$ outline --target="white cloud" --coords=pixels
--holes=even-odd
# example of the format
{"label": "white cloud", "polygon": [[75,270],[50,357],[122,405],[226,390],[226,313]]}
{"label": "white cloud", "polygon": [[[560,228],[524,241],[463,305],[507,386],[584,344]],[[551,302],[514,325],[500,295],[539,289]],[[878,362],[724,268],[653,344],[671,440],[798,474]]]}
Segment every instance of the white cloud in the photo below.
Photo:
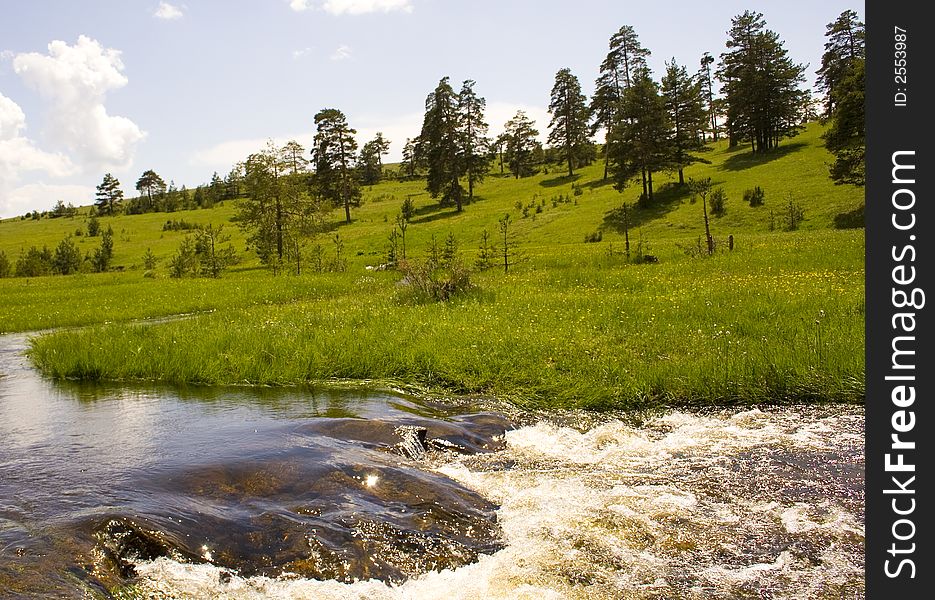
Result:
{"label": "white cloud", "polygon": [[77,206],[90,204],[94,197],[95,189],[89,186],[75,185],[50,185],[41,183],[20,186],[7,192],[0,191],[0,217],[5,218],[24,214],[33,210],[50,210],[58,200],[62,200],[65,204],[71,203]]}
{"label": "white cloud", "polygon": [[104,48],[96,41],[81,34],[73,47],[58,39],[48,44],[48,54],[30,53],[18,54],[13,61],[14,71],[31,87],[36,90],[47,105],[47,137],[68,149],[85,169],[127,168],[131,165],[136,144],[145,137],[145,133],[127,117],[108,115],[104,103],[107,92],[124,87],[128,81],[123,72],[124,67],[118,50]]}
{"label": "white cloud", "polygon": [[299,50],[293,50],[292,55],[294,60],[298,60],[306,56],[308,56],[313,52],[313,48],[309,47],[304,48]]}
{"label": "white cloud", "polygon": [[[334,15],[340,15],[344,14],[357,15],[375,12],[388,12],[395,11],[412,12],[413,8],[411,0],[326,0],[322,6],[323,10],[328,13]],[[293,5],[294,3],[298,0],[293,0]]]}
{"label": "white cloud", "polygon": [[218,143],[212,146],[195,152],[189,159],[189,164],[193,166],[200,166],[209,167],[220,172],[228,172],[235,163],[243,161],[251,154],[265,150],[268,142],[271,139],[276,146],[280,147],[290,140],[295,140],[309,149],[315,133],[306,133],[278,136],[271,138],[253,138],[230,140]]}
{"label": "white cloud", "polygon": [[61,177],[73,174],[76,170],[69,158],[61,154],[47,152],[38,148],[33,141],[22,135],[26,127],[25,115],[20,106],[0,93],[0,215],[9,216],[25,206],[22,194],[15,194],[13,189],[26,172],[41,172],[52,177]]}
{"label": "white cloud", "polygon": [[25,127],[25,115],[21,108],[12,100],[0,93],[0,141],[11,139],[18,136]]}
{"label": "white cloud", "polygon": [[330,60],[337,61],[343,60],[347,59],[351,57],[352,50],[349,46],[345,45],[341,45],[329,56]]}
{"label": "white cloud", "polygon": [[291,9],[297,12],[301,12],[310,9],[309,0],[290,0],[289,4]]}
{"label": "white cloud", "polygon": [[165,20],[172,20],[181,18],[183,14],[182,10],[178,7],[166,2],[161,2],[153,15],[157,18]]}

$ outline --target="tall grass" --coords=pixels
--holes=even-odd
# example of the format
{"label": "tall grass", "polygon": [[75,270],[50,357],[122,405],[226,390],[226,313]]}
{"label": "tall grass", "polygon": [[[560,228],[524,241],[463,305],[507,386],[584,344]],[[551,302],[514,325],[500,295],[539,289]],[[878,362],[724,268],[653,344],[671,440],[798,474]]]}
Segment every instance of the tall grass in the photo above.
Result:
{"label": "tall grass", "polygon": [[150,325],[112,324],[44,336],[32,341],[31,357],[44,372],[54,377],[116,380],[157,379],[178,383],[278,385],[364,379],[424,386],[440,393],[487,394],[539,406],[628,407],[662,403],[677,404],[829,400],[858,402],[863,396],[863,233],[829,231],[753,236],[744,248],[702,260],[676,256],[660,264],[634,265],[599,251],[572,256],[559,251],[527,263],[514,273],[487,272],[475,279],[480,289],[449,304],[412,304],[391,273],[307,277],[308,287],[326,290],[282,305],[236,307],[182,321]]}

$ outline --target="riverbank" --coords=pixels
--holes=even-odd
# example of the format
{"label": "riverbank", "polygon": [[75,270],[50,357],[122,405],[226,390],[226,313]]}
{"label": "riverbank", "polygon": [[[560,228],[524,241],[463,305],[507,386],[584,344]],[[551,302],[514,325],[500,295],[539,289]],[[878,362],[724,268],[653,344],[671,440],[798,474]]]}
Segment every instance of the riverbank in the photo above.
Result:
{"label": "riverbank", "polygon": [[[443,394],[489,395],[536,407],[634,408],[643,406],[831,401],[863,402],[863,231],[830,231],[752,236],[739,249],[703,259],[672,255],[660,264],[636,265],[606,254],[540,256],[507,275],[490,271],[475,276],[476,289],[449,303],[414,303],[395,273],[362,272],[302,277],[268,277],[271,298],[293,289],[295,300],[247,306],[233,293],[230,306],[183,321],[149,325],[112,323],[33,339],[30,357],[50,377],[116,381],[153,380],[182,384],[295,385],[341,380],[403,381]],[[232,276],[218,283],[218,293],[245,286]],[[189,282],[156,281],[154,289],[174,289]]]}

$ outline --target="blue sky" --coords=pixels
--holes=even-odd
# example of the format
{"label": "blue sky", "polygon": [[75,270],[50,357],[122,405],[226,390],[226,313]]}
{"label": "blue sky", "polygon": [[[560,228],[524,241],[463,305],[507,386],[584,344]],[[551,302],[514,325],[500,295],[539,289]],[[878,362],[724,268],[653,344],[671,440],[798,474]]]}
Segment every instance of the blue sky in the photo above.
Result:
{"label": "blue sky", "polygon": [[738,1],[688,2],[449,0],[144,0],[102,1],[0,0],[0,218],[51,208],[57,200],[88,205],[105,171],[118,176],[128,196],[142,171],[152,168],[165,178],[190,187],[208,181],[215,170],[224,176],[235,162],[262,148],[269,137],[281,143],[293,138],[309,148],[314,132],[313,115],[324,106],[342,109],[363,142],[380,130],[393,142],[388,160],[398,160],[404,140],[419,133],[425,97],[446,74],[457,88],[468,77],[477,81],[475,90],[486,98],[492,134],[521,107],[536,120],[543,137],[547,134],[549,93],[557,70],[569,66],[589,96],[610,36],[623,25],[632,25],[651,54],[650,65],[658,77],[672,56],[694,73],[704,52],[722,53],[731,18],[749,8],[764,13],[768,26],[782,37],[793,60],[809,64],[807,85],[812,86],[823,49],[825,26],[847,8],[865,16],[863,3],[828,1],[742,2]]}

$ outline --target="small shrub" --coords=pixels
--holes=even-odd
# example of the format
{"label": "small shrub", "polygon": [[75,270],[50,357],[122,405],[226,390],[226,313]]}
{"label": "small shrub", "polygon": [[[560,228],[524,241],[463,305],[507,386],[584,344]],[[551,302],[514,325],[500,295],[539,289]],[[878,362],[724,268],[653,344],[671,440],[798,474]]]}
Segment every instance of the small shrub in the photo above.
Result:
{"label": "small shrub", "polygon": [[800,204],[798,204],[790,194],[787,204],[784,211],[785,231],[794,231],[798,229],[801,222],[804,218],[804,210]]}
{"label": "small shrub", "polygon": [[398,268],[403,274],[403,283],[407,286],[413,300],[420,302],[430,301],[439,302],[445,302],[473,287],[470,278],[470,270],[464,267],[460,259],[456,259],[449,267],[445,268],[434,265],[429,261],[401,261]]}
{"label": "small shrub", "polygon": [[151,248],[147,248],[147,250],[143,258],[143,265],[145,271],[152,271],[156,269],[157,260],[155,256],[152,252]]}
{"label": "small shrub", "polygon": [[602,241],[602,230],[598,230],[596,231],[585,235],[584,240],[585,243],[594,243]]}
{"label": "small shrub", "polygon": [[401,215],[403,219],[407,222],[411,221],[415,214],[415,208],[413,200],[407,196],[406,200],[403,201],[401,208]]}
{"label": "small shrub", "polygon": [[53,271],[63,275],[67,275],[78,272],[81,265],[82,259],[80,251],[70,237],[65,237],[56,248],[53,260]]}
{"label": "small shrub", "polygon": [[4,278],[11,277],[13,273],[13,269],[11,264],[5,253],[2,251],[0,251],[0,278]]}
{"label": "small shrub", "polygon": [[21,253],[17,261],[15,268],[15,273],[17,277],[33,277],[47,275],[51,274],[53,270],[53,254],[46,245],[40,250],[34,246],[27,251]]}
{"label": "small shrub", "polygon": [[711,192],[710,201],[712,214],[718,217],[720,217],[726,214],[726,194],[722,187],[718,187]]}
{"label": "small shrub", "polygon": [[92,214],[87,224],[87,231],[89,237],[95,237],[99,235],[100,231],[100,223],[98,218],[96,214]]}
{"label": "small shrub", "polygon": [[752,207],[762,206],[765,201],[765,192],[758,186],[753,187],[755,188],[745,190],[743,194],[743,200],[749,204]]}
{"label": "small shrub", "polygon": [[199,224],[195,224],[182,220],[168,220],[163,226],[163,231],[184,231],[201,229],[204,227]]}

